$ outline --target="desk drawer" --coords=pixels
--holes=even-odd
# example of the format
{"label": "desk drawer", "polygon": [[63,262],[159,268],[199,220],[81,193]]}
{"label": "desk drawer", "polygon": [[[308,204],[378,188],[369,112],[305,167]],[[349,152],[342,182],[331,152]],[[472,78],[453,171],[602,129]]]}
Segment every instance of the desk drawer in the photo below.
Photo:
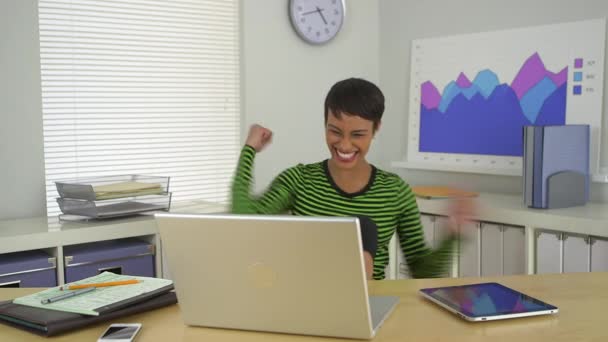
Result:
{"label": "desk drawer", "polygon": [[122,239],[69,246],[64,247],[65,263],[65,279],[66,283],[97,275],[103,271],[107,271],[120,274],[153,277],[155,276],[154,263],[155,250],[154,245],[137,239]]}
{"label": "desk drawer", "polygon": [[57,286],[56,258],[49,255],[45,252],[40,250],[33,250],[31,251],[17,252],[0,255],[0,288],[7,287],[50,287]]}

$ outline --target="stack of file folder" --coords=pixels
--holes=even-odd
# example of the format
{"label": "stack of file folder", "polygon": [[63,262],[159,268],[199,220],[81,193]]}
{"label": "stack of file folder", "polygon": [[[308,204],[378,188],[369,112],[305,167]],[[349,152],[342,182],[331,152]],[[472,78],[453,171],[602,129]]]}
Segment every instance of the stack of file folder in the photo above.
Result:
{"label": "stack of file folder", "polygon": [[0,302],[0,322],[9,325],[41,335],[48,336],[53,336],[97,323],[178,303],[173,288],[173,284],[170,280],[154,278],[117,275],[107,271],[102,274],[73,283],[75,284],[99,283],[129,279],[137,279],[141,282],[137,284],[97,288],[93,291],[48,304],[42,304],[42,300],[55,296],[59,293],[66,292],[57,287],[45,290],[31,295],[18,298],[11,301]]}

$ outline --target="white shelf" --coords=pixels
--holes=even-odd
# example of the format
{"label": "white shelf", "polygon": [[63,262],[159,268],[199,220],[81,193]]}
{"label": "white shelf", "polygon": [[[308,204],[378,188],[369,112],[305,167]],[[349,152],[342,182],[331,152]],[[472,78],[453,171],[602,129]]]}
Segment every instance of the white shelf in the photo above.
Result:
{"label": "white shelf", "polygon": [[[125,218],[101,220],[82,222],[60,221],[55,217],[44,217],[7,220],[0,221],[0,254],[20,251],[55,247],[99,241],[151,235],[156,235],[158,231],[153,216],[149,215],[142,215]],[[191,202],[175,202],[170,212],[205,213],[225,212],[226,205],[199,201]]]}
{"label": "white shelf", "polygon": [[[513,176],[522,176],[522,171],[518,169],[485,168],[481,167],[459,166],[450,165],[448,170],[446,169],[446,165],[420,162],[398,161],[393,161],[390,165],[394,168],[418,170],[429,170],[447,172],[454,172],[492,175]],[[602,183],[608,183],[608,174],[594,174],[591,178],[591,182]]]}
{"label": "white shelf", "polygon": [[153,216],[140,216],[131,218],[101,222],[82,223],[78,222],[60,222],[55,218],[50,219],[45,217],[18,220],[0,221],[0,254],[26,250],[46,248],[114,239],[118,239],[137,236],[154,235],[157,231]]}
{"label": "white shelf", "polygon": [[[559,209],[536,209],[525,207],[521,195],[514,195],[490,193],[481,193],[476,199],[477,207],[477,215],[474,220],[488,222],[494,222],[512,225],[529,227],[535,229],[550,229],[573,233],[603,237],[608,237],[608,204],[591,202],[583,206]],[[424,199],[418,198],[417,202],[421,213],[440,215],[448,215],[447,205],[449,200],[437,199]]]}
{"label": "white shelf", "polygon": [[592,175],[592,182],[601,183],[608,183],[608,174],[594,174],[596,175]]}
{"label": "white shelf", "polygon": [[430,170],[448,172],[458,172],[482,174],[513,176],[521,176],[521,170],[517,169],[501,169],[477,167],[465,166],[458,166],[450,165],[448,170],[445,164],[438,164],[418,162],[396,161],[391,163],[391,166],[395,168],[422,170]]}

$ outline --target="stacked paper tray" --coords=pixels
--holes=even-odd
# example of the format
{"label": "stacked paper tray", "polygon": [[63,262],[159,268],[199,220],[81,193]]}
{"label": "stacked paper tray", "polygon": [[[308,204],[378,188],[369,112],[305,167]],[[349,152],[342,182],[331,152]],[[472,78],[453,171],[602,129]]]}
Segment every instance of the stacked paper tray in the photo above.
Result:
{"label": "stacked paper tray", "polygon": [[94,218],[105,218],[125,216],[151,211],[166,210],[170,209],[171,193],[167,193],[160,195],[151,195],[126,199],[121,199],[98,201],[93,201],[65,198],[57,198],[57,201],[63,214],[83,216]]}
{"label": "stacked paper tray", "polygon": [[167,193],[169,186],[169,177],[134,175],[121,175],[115,176],[99,177],[91,179],[82,179],[71,181],[56,181],[57,190],[61,198],[67,198],[94,201],[148,195],[155,195]]}
{"label": "stacked paper tray", "polygon": [[166,210],[170,209],[171,195],[169,188],[169,177],[132,175],[113,176],[64,181],[57,181],[56,185],[59,196],[57,201],[63,214],[83,216],[91,218],[106,218],[131,215],[149,211]]}

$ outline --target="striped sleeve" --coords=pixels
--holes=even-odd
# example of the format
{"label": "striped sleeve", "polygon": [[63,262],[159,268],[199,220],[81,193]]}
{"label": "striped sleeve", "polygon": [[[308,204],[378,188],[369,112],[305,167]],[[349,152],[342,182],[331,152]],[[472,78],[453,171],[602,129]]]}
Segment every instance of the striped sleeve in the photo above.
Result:
{"label": "striped sleeve", "polygon": [[401,206],[399,216],[399,224],[397,230],[400,244],[411,274],[412,278],[425,278],[440,277],[446,274],[451,263],[456,241],[455,237],[449,237],[440,243],[439,247],[433,250],[426,245],[424,238],[424,234],[420,219],[420,213],[413,193],[407,184],[401,180],[401,184],[399,188],[399,195]]}
{"label": "striped sleeve", "polygon": [[253,166],[256,153],[255,149],[251,146],[245,145],[241,152],[232,186],[232,195],[231,212],[237,214],[279,214],[291,209],[293,205],[296,185],[301,176],[299,166],[288,169],[284,171],[274,179],[269,188],[261,196],[256,196],[251,194]]}

